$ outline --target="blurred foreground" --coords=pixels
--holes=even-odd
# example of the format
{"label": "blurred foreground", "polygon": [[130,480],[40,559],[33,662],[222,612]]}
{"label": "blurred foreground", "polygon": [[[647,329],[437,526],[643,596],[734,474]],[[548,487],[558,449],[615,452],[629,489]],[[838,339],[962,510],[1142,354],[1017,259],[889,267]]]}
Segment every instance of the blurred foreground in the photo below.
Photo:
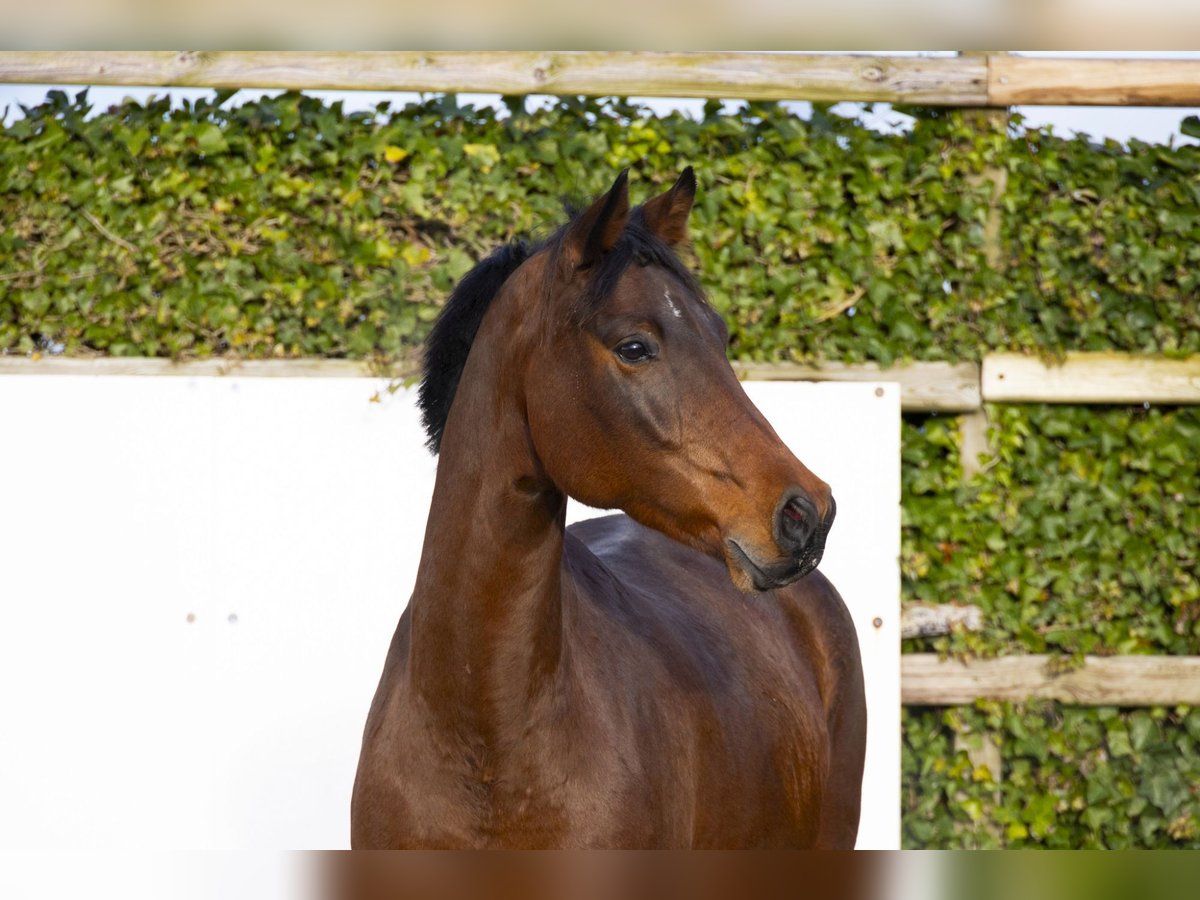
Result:
{"label": "blurred foreground", "polygon": [[1161,851],[1136,853],[1064,852],[717,853],[569,852],[532,853],[345,853],[277,854],[221,853],[0,854],[0,896],[31,899],[85,897],[89,900],[209,900],[373,900],[385,897],[397,900],[509,900],[589,900],[654,898],[699,900],[799,898],[838,900],[1164,900],[1195,897],[1200,857]]}
{"label": "blurred foreground", "polygon": [[221,44],[375,46],[387,42],[420,49],[451,46],[459,49],[505,46],[576,48],[622,45],[631,48],[748,48],[792,49],[802,41],[808,48],[945,46],[1016,46],[1063,49],[1072,48],[1193,47],[1200,14],[1193,0],[1144,0],[1136,5],[1103,0],[1061,0],[1052,4],[1010,0],[964,3],[953,0],[918,0],[904,4],[862,0],[832,4],[746,0],[735,4],[717,0],[667,0],[656,5],[623,0],[601,4],[567,4],[544,0],[519,0],[504,4],[457,0],[428,5],[407,0],[351,0],[340,4],[290,3],[272,0],[251,4],[225,0],[193,5],[177,0],[149,4],[135,0],[56,0],[51,16],[41,4],[11,4],[5,9],[8,46],[178,44],[206,48]]}

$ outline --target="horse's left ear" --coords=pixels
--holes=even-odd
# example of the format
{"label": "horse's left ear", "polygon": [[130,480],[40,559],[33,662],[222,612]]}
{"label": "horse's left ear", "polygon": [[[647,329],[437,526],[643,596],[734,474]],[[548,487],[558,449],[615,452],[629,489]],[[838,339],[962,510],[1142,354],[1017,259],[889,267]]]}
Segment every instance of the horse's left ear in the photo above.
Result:
{"label": "horse's left ear", "polygon": [[649,230],[669,245],[675,245],[686,240],[688,236],[688,219],[696,194],[696,179],[692,166],[687,166],[672,188],[666,192],[644,203],[642,209],[645,223]]}
{"label": "horse's left ear", "polygon": [[586,268],[594,263],[615,244],[625,226],[629,216],[628,169],[624,169],[619,175],[611,189],[592,203],[582,214],[577,217],[565,236],[564,246],[569,264],[577,268]]}

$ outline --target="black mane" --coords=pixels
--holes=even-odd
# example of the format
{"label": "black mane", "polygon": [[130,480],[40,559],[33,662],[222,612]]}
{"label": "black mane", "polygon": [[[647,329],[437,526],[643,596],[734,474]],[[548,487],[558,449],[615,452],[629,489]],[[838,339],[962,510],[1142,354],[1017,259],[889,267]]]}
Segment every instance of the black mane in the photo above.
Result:
{"label": "black mane", "polygon": [[505,281],[531,254],[526,244],[518,241],[500,247],[473,268],[459,283],[451,294],[424,344],[423,373],[418,400],[427,437],[427,445],[434,454],[439,452],[442,433],[472,343],[489,305]]}
{"label": "black mane", "polygon": [[[570,225],[570,221],[544,243],[532,246],[520,241],[501,246],[473,268],[460,282],[451,294],[424,344],[423,375],[418,397],[429,449],[435,454],[439,452],[444,427],[473,341],[489,305],[507,279],[528,258],[547,246],[556,256]],[[579,309],[574,310],[582,321],[612,293],[625,270],[632,264],[663,266],[702,298],[703,292],[695,278],[671,248],[646,228],[640,207],[633,210],[628,223],[615,245],[592,267]]]}

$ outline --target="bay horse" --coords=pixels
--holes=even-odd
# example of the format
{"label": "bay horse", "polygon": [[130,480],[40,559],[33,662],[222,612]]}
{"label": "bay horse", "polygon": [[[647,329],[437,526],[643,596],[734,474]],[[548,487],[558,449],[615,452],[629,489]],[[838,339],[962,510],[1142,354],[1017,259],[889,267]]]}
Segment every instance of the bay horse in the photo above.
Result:
{"label": "bay horse", "polygon": [[[829,487],[794,457],[746,395],[726,358],[728,330],[674,250],[685,241],[697,184],[690,166],[666,192],[631,210],[625,171],[605,193],[542,244],[507,244],[475,267],[453,291],[426,343],[419,399],[431,449],[440,457],[414,593],[398,624],[366,725],[351,807],[353,848],[851,848],[858,828],[866,723],[862,670],[854,626],[838,592],[817,570],[836,507]],[[620,513],[564,527],[567,497]]]}

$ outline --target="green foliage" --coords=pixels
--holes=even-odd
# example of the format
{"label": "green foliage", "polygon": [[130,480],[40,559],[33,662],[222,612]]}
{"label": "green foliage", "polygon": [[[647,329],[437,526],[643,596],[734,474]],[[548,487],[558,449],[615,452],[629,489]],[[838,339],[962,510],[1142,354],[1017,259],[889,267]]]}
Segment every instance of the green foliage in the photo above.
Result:
{"label": "green foliage", "polygon": [[[393,112],[354,114],[293,93],[226,109],[227,94],[173,111],[166,101],[122,105],[88,119],[87,99],[56,93],[0,131],[0,351],[183,357],[213,356],[398,358],[423,338],[454,281],[497,242],[546,232],[562,219],[560,197],[595,195],[626,165],[642,197],[666,187],[683,164],[695,165],[702,185],[693,221],[698,269],[732,331],[731,355],[748,360],[975,360],[988,350],[1118,350],[1173,354],[1200,351],[1200,148],[1067,141],[1036,130],[1000,129],[961,113],[923,109],[911,135],[881,135],[818,106],[809,122],[767,103],[725,116],[711,103],[703,120],[653,114],[622,101],[565,99],[530,113],[514,98],[505,117],[443,97]],[[1198,410],[1012,406],[990,408],[993,457],[979,475],[963,481],[956,418],[908,416],[904,424],[903,599],[978,603],[986,616],[986,631],[913,642],[905,649],[966,654],[1200,653]],[[905,842],[911,846],[1197,846],[1200,712],[980,704],[972,708],[906,711],[904,720]],[[980,770],[961,749],[986,738],[1002,745],[1003,772]]]}
{"label": "green foliage", "polygon": [[1038,345],[1092,351],[1114,347],[1136,351],[1195,352],[1200,346],[1200,161],[1200,148],[1191,146],[1175,149],[1132,141],[1128,151],[1116,144],[1094,147],[1030,131],[1005,162],[1010,173],[1004,199],[1007,288],[1000,294],[1010,317],[1035,321]]}
{"label": "green foliage", "polygon": [[[1067,655],[1130,653],[1196,654],[1200,652],[1200,478],[1195,448],[1200,445],[1200,408],[997,406],[989,407],[991,458],[970,480],[961,475],[956,417],[907,416],[903,428],[903,600],[976,603],[984,612],[984,631],[909,641],[904,649],[962,656],[1044,653]],[[1115,710],[1032,702],[1023,706],[981,702],[972,708],[908,709],[903,716],[904,842],[909,847],[1200,847],[1200,710]],[[988,740],[1001,747],[1002,773],[973,765],[966,751]]]}
{"label": "green foliage", "polygon": [[[1200,849],[1200,709],[1183,707],[1130,710],[1076,707],[1044,702],[1016,705],[980,701],[972,707],[904,710],[903,842],[906,847],[1179,848]],[[967,751],[987,740],[1001,748],[1003,771],[995,773],[970,761]]]}
{"label": "green foliage", "polygon": [[[1178,352],[1200,349],[1200,151],[1193,147],[1093,147],[1085,141],[983,129],[960,113],[924,111],[911,135],[882,135],[819,108],[809,123],[770,103],[696,121],[678,114],[661,118],[621,101],[562,100],[552,107],[503,117],[441,98],[386,114],[353,114],[294,93],[226,109],[227,95],[171,111],[166,101],[122,105],[88,119],[86,98],[52,92],[48,101],[0,130],[0,352],[64,347],[66,352],[182,357],[210,355],[396,357],[425,334],[451,284],[496,242],[545,229],[561,220],[560,195],[587,196],[605,188],[620,167],[631,166],[642,195],[666,186],[685,162],[696,166],[702,185],[693,227],[699,266],[715,303],[732,326],[732,352],[743,359],[975,359],[988,348],[1113,349]],[[987,264],[993,183],[1007,173],[995,268]]]}
{"label": "green foliage", "polygon": [[981,473],[964,481],[959,464],[956,418],[907,417],[903,434],[903,522],[902,579],[904,600],[976,603],[985,613],[985,630],[914,642],[910,649],[962,655],[1013,653],[1111,654],[1116,653],[1200,654],[1200,466],[1196,466],[1196,448],[1200,446],[1200,408],[989,406],[991,458]]}

